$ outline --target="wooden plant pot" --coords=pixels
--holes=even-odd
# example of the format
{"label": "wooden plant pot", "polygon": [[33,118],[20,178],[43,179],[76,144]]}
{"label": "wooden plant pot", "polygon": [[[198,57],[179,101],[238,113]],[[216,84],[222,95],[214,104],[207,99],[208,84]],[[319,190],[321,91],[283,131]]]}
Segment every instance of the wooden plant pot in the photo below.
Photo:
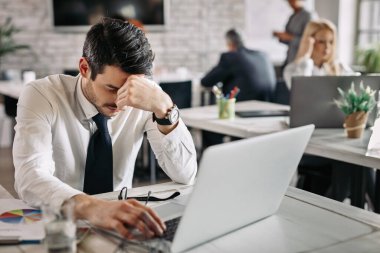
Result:
{"label": "wooden plant pot", "polygon": [[360,138],[366,126],[367,121],[368,117],[368,113],[367,113],[363,111],[359,111],[346,116],[345,118],[344,127],[348,138]]}

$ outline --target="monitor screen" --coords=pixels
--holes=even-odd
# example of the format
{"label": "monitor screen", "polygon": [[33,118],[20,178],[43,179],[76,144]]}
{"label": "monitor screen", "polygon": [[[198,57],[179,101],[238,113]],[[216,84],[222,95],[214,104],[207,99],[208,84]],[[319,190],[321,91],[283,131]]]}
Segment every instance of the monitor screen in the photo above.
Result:
{"label": "monitor screen", "polygon": [[122,19],[142,23],[144,27],[161,27],[165,25],[165,8],[164,4],[165,0],[52,0],[53,18],[54,26],[57,28],[63,28],[75,30],[79,27],[87,27],[96,23],[100,20],[101,17],[109,17]]}

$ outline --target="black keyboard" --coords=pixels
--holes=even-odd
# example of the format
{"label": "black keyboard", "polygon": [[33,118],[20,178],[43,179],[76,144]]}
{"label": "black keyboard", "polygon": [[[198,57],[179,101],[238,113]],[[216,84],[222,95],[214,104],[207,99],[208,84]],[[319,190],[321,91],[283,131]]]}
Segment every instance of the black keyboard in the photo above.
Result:
{"label": "black keyboard", "polygon": [[162,238],[163,238],[169,241],[173,241],[174,236],[181,218],[182,217],[178,217],[173,219],[172,219],[165,222],[166,228],[166,230],[162,236]]}

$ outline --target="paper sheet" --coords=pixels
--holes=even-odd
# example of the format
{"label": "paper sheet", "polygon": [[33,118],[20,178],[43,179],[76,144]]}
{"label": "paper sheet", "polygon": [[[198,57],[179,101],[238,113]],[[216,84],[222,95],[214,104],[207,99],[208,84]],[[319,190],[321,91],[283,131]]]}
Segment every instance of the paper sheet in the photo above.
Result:
{"label": "paper sheet", "polygon": [[[19,238],[19,241],[38,241],[42,240],[45,236],[44,228],[42,221],[38,221],[31,223],[25,224],[27,223],[20,223],[16,224],[12,223],[8,223],[0,221],[0,242],[2,238],[6,238],[11,237]],[[0,199],[0,215],[7,212],[14,210],[23,209],[35,209],[25,204],[22,200],[16,199]]]}

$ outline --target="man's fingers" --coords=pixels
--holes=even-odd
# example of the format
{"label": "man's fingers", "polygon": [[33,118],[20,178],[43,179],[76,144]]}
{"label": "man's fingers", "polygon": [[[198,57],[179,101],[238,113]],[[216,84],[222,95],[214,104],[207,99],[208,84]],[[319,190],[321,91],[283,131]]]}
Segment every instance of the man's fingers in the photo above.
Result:
{"label": "man's fingers", "polygon": [[115,220],[109,223],[110,227],[111,228],[116,231],[121,235],[124,237],[129,238],[127,239],[132,239],[132,235],[128,229],[126,228],[122,222]]}
{"label": "man's fingers", "polygon": [[149,221],[154,224],[158,224],[159,225],[159,229],[162,231],[166,230],[166,227],[164,223],[157,214],[154,210],[146,206],[135,200],[131,200],[131,204],[136,207],[139,208],[141,208],[148,216],[143,218],[149,218],[148,222]]}
{"label": "man's fingers", "polygon": [[[131,225],[135,227],[138,225],[140,226],[140,231],[148,230],[157,235],[162,235],[164,230],[164,225],[162,225],[162,222],[152,209],[148,207],[143,205],[137,201],[133,199],[124,202],[123,209],[122,211],[129,215],[123,218],[126,219],[126,223]],[[146,228],[142,228],[138,221],[144,222]],[[151,213],[152,213],[155,217],[154,219]]]}
{"label": "man's fingers", "polygon": [[146,238],[150,238],[154,236],[155,235],[154,231],[150,230],[150,228],[142,221],[138,219],[138,213],[134,212],[130,212],[129,214],[125,213],[123,213],[118,217],[126,227],[132,227],[138,229]]}
{"label": "man's fingers", "polygon": [[156,222],[159,224],[162,230],[166,230],[166,226],[165,224],[155,211],[153,209],[149,208],[148,211],[149,213],[155,221]]}

